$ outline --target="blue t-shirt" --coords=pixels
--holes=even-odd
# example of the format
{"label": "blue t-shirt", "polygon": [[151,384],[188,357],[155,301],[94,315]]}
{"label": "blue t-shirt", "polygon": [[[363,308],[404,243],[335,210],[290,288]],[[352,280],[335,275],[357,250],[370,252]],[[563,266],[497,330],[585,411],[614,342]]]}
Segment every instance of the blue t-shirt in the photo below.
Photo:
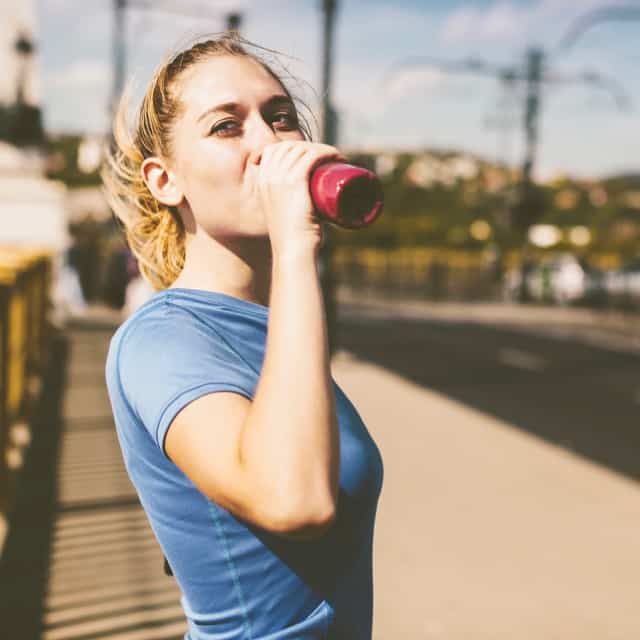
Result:
{"label": "blue t-shirt", "polygon": [[[163,442],[172,420],[183,407],[200,396],[217,391],[233,391],[252,400],[263,364],[269,308],[224,294],[200,290],[175,288],[159,292],[118,328],[111,341],[106,366],[106,378],[118,436],[127,470],[182,593],[181,602],[188,620],[189,640],[267,640],[293,639],[370,640],[372,619],[372,547],[375,513],[383,475],[380,453],[353,405],[334,381],[340,436],[340,488],[337,519],[320,539],[299,541],[275,535],[237,517],[206,497],[166,455]],[[290,358],[295,367],[295,353]]]}

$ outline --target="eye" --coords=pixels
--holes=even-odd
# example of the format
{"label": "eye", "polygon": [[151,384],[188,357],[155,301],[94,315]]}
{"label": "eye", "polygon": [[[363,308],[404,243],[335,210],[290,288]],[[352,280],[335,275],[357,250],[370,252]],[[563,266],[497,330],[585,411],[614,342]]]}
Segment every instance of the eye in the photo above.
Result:
{"label": "eye", "polygon": [[211,134],[221,136],[227,136],[234,135],[239,132],[240,128],[240,123],[235,120],[225,120],[215,124],[210,131]]}
{"label": "eye", "polygon": [[290,112],[286,111],[274,114],[272,118],[272,122],[278,129],[283,130],[291,130],[299,128],[298,121],[296,116]]}

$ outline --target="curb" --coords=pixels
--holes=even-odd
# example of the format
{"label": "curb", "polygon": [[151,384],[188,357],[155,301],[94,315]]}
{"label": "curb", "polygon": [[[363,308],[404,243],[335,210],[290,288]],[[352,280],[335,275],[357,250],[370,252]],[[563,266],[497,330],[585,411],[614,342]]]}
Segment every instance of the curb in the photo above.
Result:
{"label": "curb", "polygon": [[578,339],[593,345],[617,350],[640,352],[640,314],[610,310],[598,310],[570,307],[551,307],[540,305],[527,304],[472,302],[468,303],[450,302],[435,302],[396,298],[390,298],[339,288],[336,294],[339,316],[354,319],[422,320],[476,324],[501,327],[553,337]]}

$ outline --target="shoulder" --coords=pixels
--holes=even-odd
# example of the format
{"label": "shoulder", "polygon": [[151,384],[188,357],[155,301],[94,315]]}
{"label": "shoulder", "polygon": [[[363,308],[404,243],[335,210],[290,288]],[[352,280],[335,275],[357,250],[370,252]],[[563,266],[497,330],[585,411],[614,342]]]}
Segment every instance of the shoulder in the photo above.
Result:
{"label": "shoulder", "polygon": [[197,313],[182,305],[175,304],[169,295],[160,292],[128,318],[118,329],[112,338],[109,351],[111,356],[122,364],[131,359],[139,365],[143,364],[140,358],[148,358],[152,361],[165,360],[173,356],[176,349],[184,355],[190,351],[200,349],[206,345],[208,349],[220,344],[220,338],[211,317],[203,318]]}
{"label": "shoulder", "polygon": [[239,355],[232,331],[220,329],[222,311],[213,304],[203,308],[174,301],[170,293],[160,292],[133,314],[116,332],[111,341],[106,366],[107,379],[125,391],[133,390],[140,394],[160,392],[165,387],[175,390],[189,384],[196,385],[209,381],[244,380],[252,377],[252,367]]}
{"label": "shoulder", "polygon": [[113,396],[121,399],[123,404],[139,419],[160,443],[173,415],[187,403],[201,395],[218,390],[233,390],[251,399],[254,387],[252,370],[217,328],[217,312],[215,308],[204,312],[199,309],[172,303],[170,297],[161,292],[140,308],[117,330],[112,339],[106,365],[107,386]]}
{"label": "shoulder", "polygon": [[139,352],[151,349],[158,345],[159,341],[167,344],[181,337],[181,332],[174,331],[181,314],[162,296],[156,296],[133,313],[116,331],[111,339],[107,361],[107,369],[126,358]]}

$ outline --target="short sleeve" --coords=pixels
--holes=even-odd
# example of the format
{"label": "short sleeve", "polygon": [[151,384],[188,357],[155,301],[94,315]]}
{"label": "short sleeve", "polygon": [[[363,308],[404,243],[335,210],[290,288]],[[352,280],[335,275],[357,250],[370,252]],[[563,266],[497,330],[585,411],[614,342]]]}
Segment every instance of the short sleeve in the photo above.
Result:
{"label": "short sleeve", "polygon": [[211,324],[197,318],[187,310],[169,303],[165,303],[137,320],[122,337],[117,354],[118,375],[122,392],[131,409],[163,451],[166,433],[173,419],[182,408],[199,397],[215,391],[232,391],[251,399],[253,395],[253,380],[255,376],[250,368]]}

